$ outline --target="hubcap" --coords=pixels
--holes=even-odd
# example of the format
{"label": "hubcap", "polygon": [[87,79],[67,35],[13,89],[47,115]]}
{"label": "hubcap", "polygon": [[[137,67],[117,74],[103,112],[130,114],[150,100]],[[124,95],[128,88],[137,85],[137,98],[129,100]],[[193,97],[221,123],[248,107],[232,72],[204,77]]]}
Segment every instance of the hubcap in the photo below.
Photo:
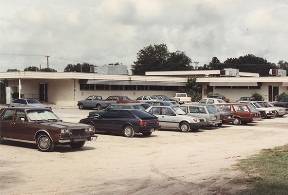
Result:
{"label": "hubcap", "polygon": [[49,148],[50,144],[49,139],[46,137],[40,137],[39,142],[39,146],[44,149]]}

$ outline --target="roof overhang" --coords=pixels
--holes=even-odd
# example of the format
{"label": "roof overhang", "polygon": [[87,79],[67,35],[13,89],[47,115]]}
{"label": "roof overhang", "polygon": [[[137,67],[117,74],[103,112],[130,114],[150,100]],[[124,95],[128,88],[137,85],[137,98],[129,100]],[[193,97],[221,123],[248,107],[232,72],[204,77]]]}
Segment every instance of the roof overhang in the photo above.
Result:
{"label": "roof overhang", "polygon": [[184,86],[187,84],[183,82],[176,82],[170,81],[171,82],[156,81],[158,82],[152,81],[148,81],[134,80],[128,81],[106,80],[100,80],[92,79],[84,80],[82,79],[78,81],[80,82],[78,83],[83,84],[95,84],[112,85],[146,85],[163,86]]}
{"label": "roof overhang", "polygon": [[284,82],[283,81],[282,86],[288,86],[288,82]]}
{"label": "roof overhang", "polygon": [[213,86],[258,86],[258,83],[256,82],[210,82],[210,84],[208,85]]}

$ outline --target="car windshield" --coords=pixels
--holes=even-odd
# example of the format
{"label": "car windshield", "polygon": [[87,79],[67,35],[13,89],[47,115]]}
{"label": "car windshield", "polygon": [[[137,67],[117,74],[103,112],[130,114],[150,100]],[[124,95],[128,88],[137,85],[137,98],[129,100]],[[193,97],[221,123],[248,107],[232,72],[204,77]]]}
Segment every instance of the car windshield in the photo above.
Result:
{"label": "car windshield", "polygon": [[172,107],[173,110],[179,115],[183,115],[188,114],[184,111],[179,107]]}
{"label": "car windshield", "polygon": [[205,107],[207,108],[207,109],[210,114],[214,114],[214,113],[218,112],[215,106],[211,105],[209,105]]}
{"label": "car windshield", "polygon": [[149,97],[153,100],[160,100],[155,96],[151,96]]}
{"label": "car windshield", "polygon": [[57,121],[61,120],[52,112],[54,111],[48,110],[29,110],[27,111],[27,115],[29,119],[29,120],[34,121],[41,121],[45,120],[52,121]]}
{"label": "car windshield", "polygon": [[247,104],[250,110],[254,112],[258,112],[256,108],[252,105],[251,104]]}
{"label": "car windshield", "polygon": [[124,100],[132,100],[126,96],[121,96],[121,98],[119,99]]}
{"label": "car windshield", "polygon": [[262,106],[256,102],[251,103],[257,108],[261,108]]}
{"label": "car windshield", "polygon": [[264,102],[264,104],[268,107],[273,107],[273,105],[272,104],[268,102]]}
{"label": "car windshield", "polygon": [[34,99],[27,99],[27,102],[30,104],[41,104],[38,100]]}

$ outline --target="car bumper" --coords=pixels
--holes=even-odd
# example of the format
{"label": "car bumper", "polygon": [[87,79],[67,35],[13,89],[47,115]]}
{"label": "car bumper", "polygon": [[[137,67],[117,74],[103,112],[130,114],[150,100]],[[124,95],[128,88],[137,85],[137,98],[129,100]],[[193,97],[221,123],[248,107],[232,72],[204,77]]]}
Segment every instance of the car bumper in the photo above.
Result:
{"label": "car bumper", "polygon": [[215,120],[211,121],[207,121],[207,125],[210,126],[214,126],[220,124],[222,124],[222,120]]}
{"label": "car bumper", "polygon": [[189,123],[190,128],[193,129],[197,128],[206,127],[207,126],[207,122],[200,122],[196,123]]}
{"label": "car bumper", "polygon": [[88,137],[74,138],[61,138],[57,141],[61,144],[68,143],[71,143],[83,141],[96,141],[96,140],[98,136],[97,135],[93,135]]}
{"label": "car bumper", "polygon": [[148,132],[152,132],[156,130],[161,128],[161,126],[159,125],[155,126],[145,126],[137,127],[139,128],[135,129],[135,132],[139,133]]}

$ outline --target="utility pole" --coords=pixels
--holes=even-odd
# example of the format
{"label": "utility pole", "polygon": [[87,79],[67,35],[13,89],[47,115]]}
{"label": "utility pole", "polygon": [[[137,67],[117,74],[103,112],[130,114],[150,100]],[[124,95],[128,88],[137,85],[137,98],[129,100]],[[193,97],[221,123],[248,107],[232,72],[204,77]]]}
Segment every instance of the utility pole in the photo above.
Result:
{"label": "utility pole", "polygon": [[44,56],[47,58],[47,68],[49,68],[49,62],[48,58],[51,56]]}

